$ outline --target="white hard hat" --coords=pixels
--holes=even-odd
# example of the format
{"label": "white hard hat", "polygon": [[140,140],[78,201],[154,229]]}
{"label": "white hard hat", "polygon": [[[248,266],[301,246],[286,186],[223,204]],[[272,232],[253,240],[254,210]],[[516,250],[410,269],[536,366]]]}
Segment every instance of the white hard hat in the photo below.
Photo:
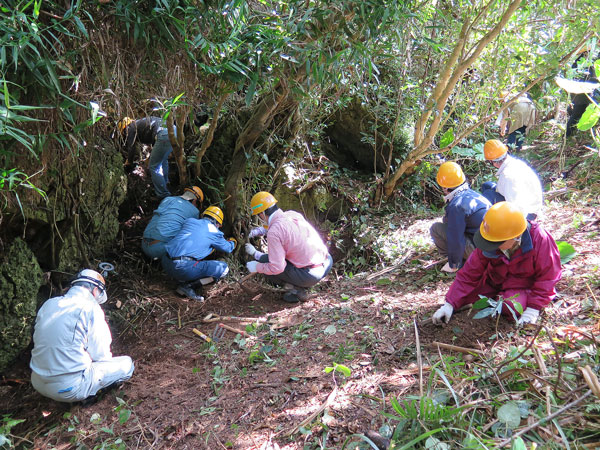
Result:
{"label": "white hard hat", "polygon": [[101,292],[100,296],[96,298],[98,304],[102,304],[106,302],[107,298],[106,292],[105,281],[104,277],[99,273],[93,270],[89,269],[84,269],[78,273],[75,279],[70,283],[73,285],[79,282],[86,282],[91,284],[98,288]]}

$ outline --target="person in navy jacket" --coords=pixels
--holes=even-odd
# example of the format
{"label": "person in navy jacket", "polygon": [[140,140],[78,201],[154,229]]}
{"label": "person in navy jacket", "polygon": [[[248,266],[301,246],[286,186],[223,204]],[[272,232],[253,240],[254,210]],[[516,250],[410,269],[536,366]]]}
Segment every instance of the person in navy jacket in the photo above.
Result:
{"label": "person in navy jacket", "polygon": [[470,188],[461,167],[456,162],[446,162],[439,167],[436,179],[439,185],[443,188],[446,205],[443,221],[434,223],[430,229],[431,236],[440,253],[449,258],[442,270],[450,273],[455,272],[463,266],[463,260],[467,259],[474,249],[473,237],[480,225],[487,210],[491,207],[491,203],[483,196]]}
{"label": "person in navy jacket", "polygon": [[231,253],[238,244],[234,238],[225,239],[223,234],[220,230],[223,222],[223,213],[221,209],[215,206],[210,206],[204,211],[201,219],[190,218],[185,220],[180,231],[165,247],[166,252],[161,259],[162,266],[167,274],[177,280],[180,284],[177,289],[178,294],[200,301],[204,301],[204,297],[196,292],[196,289],[225,277],[229,271],[227,263],[217,260],[204,260],[216,250],[226,253]]}

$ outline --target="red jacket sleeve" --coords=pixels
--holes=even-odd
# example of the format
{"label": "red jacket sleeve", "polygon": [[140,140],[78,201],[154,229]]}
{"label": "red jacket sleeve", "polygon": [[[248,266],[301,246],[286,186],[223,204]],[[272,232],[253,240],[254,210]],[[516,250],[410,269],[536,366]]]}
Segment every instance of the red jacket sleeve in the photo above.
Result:
{"label": "red jacket sleeve", "polygon": [[561,268],[560,253],[554,240],[550,234],[539,227],[533,244],[536,255],[534,265],[534,279],[529,296],[527,306],[539,310],[545,308],[552,300],[556,296],[555,286],[561,277]]}
{"label": "red jacket sleeve", "polygon": [[[480,287],[484,281],[485,277],[485,272],[488,265],[488,258],[485,257],[480,249],[475,249],[469,257],[463,267],[457,273],[455,279],[446,295],[446,301],[453,306],[455,310],[469,303],[475,292],[480,290]],[[479,298],[475,297],[475,301]]]}

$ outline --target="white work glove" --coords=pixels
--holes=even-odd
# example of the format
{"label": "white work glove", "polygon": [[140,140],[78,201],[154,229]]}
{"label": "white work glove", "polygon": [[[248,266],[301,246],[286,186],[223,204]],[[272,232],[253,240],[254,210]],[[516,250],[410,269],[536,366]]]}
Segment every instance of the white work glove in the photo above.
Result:
{"label": "white work glove", "polygon": [[252,244],[248,243],[246,243],[245,246],[245,251],[250,257],[254,257],[255,254],[257,250],[256,249]]}
{"label": "white work glove", "polygon": [[453,313],[454,309],[452,305],[447,302],[437,310],[432,317],[432,322],[437,325],[441,325],[443,323],[448,323]]}
{"label": "white work glove", "polygon": [[539,316],[539,310],[537,310],[527,307],[519,319],[517,324],[518,326],[522,326],[528,323],[530,324],[534,324],[536,323]]}
{"label": "white work glove", "polygon": [[252,229],[249,233],[248,237],[251,238],[253,238],[266,235],[267,234],[267,230],[262,226],[258,227],[256,227]]}
{"label": "white work glove", "polygon": [[442,268],[441,270],[448,273],[453,273],[459,270],[457,269],[459,268],[454,268],[450,267],[449,262],[447,262]]}
{"label": "white work glove", "polygon": [[257,266],[258,262],[256,261],[250,261],[246,263],[246,266],[249,272],[252,273],[257,272]]}

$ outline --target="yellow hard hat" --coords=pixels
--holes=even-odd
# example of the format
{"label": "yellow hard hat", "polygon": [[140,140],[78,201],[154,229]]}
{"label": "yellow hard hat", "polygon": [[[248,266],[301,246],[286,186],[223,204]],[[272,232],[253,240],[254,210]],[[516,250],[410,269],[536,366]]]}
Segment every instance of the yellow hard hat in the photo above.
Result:
{"label": "yellow hard hat", "polygon": [[457,163],[453,162],[444,162],[438,170],[436,180],[439,185],[445,188],[454,188],[464,183],[466,179],[464,174],[461,168]]}
{"label": "yellow hard hat", "polygon": [[221,225],[222,225],[224,215],[222,211],[219,207],[213,206],[209,206],[203,213],[203,215],[205,215],[209,216],[213,218]]}
{"label": "yellow hard hat", "polygon": [[117,123],[117,127],[120,133],[124,133],[123,132],[127,127],[127,126],[136,121],[134,119],[127,117],[126,116]]}
{"label": "yellow hard hat", "polygon": [[267,192],[261,191],[254,195],[251,200],[251,208],[253,216],[261,213],[277,203],[277,201],[273,195]]}
{"label": "yellow hard hat", "polygon": [[508,151],[508,147],[499,140],[495,139],[487,141],[484,145],[484,155],[486,160],[495,160],[505,155]]}
{"label": "yellow hard hat", "polygon": [[185,187],[184,192],[190,192],[195,195],[195,196],[199,202],[203,202],[204,198],[204,196],[203,192],[200,187],[194,186],[191,188],[186,188]]}
{"label": "yellow hard hat", "polygon": [[494,204],[485,214],[479,229],[479,233],[484,240],[499,243],[521,236],[527,227],[527,221],[522,211],[516,205],[505,201]]}

